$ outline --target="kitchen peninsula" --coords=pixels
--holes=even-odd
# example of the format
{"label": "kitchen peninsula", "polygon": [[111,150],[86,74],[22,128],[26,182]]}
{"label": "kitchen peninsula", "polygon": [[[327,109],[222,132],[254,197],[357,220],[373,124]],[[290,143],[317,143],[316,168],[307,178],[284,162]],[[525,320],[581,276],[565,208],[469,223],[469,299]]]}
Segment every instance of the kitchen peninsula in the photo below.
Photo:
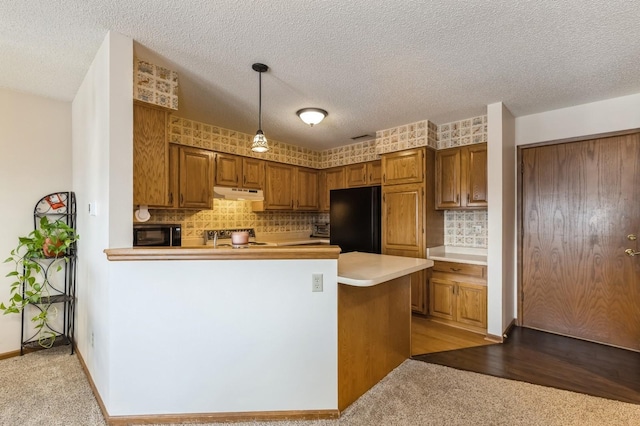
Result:
{"label": "kitchen peninsula", "polygon": [[[433,261],[360,253],[339,254],[338,246],[317,245],[292,247],[261,246],[242,249],[202,247],[194,248],[105,249],[118,285],[112,289],[104,306],[110,317],[111,382],[108,421],[113,424],[125,423],[134,418],[179,422],[192,421],[336,418],[345,408],[410,355],[410,290],[409,274],[431,266]],[[322,275],[322,292],[312,291],[312,275]],[[373,354],[369,361],[362,355],[363,351]]]}

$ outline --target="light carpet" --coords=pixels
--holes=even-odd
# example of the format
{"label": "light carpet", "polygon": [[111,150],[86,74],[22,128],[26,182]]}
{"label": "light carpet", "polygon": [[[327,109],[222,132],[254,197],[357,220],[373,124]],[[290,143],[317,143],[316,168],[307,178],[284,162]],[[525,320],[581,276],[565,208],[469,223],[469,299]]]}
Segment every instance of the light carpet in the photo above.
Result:
{"label": "light carpet", "polygon": [[[407,360],[345,411],[339,420],[244,423],[234,425],[302,426],[441,425],[564,425],[640,425],[640,405],[631,404],[464,371],[418,361]],[[61,347],[0,361],[0,425],[7,426],[76,426],[106,425],[76,356],[70,356],[68,347]]]}

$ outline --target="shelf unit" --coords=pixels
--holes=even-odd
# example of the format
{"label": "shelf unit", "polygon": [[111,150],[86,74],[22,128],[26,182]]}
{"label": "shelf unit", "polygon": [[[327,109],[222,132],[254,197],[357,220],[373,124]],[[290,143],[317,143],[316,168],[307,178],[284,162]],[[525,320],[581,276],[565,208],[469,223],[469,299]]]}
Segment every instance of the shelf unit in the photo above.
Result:
{"label": "shelf unit", "polygon": [[[75,311],[76,291],[77,252],[76,243],[73,243],[67,252],[61,257],[31,259],[41,265],[48,296],[42,297],[38,303],[29,303],[22,312],[21,345],[21,355],[27,351],[43,349],[39,342],[41,330],[36,330],[31,325],[31,318],[41,312],[47,312],[46,331],[50,331],[55,337],[51,346],[70,345],[72,355],[74,351]],[[76,200],[73,191],[51,193],[41,198],[35,205],[33,215],[34,229],[38,228],[41,218],[46,216],[49,221],[62,221],[72,228],[76,229]]]}

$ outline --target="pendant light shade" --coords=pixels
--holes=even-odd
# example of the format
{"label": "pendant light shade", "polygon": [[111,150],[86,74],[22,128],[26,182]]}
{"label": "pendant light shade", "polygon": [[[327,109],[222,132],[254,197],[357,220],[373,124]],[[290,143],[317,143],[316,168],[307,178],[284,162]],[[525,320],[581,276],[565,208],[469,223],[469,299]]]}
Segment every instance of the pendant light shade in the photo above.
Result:
{"label": "pendant light shade", "polygon": [[318,108],[304,108],[297,111],[296,113],[304,123],[308,124],[312,127],[316,124],[320,123],[328,114],[325,110]]}
{"label": "pendant light shade", "polygon": [[267,65],[259,63],[255,63],[251,66],[253,70],[259,73],[259,120],[258,129],[254,137],[251,149],[255,152],[262,153],[267,152],[269,148],[266,137],[265,137],[261,127],[261,75],[269,69]]}

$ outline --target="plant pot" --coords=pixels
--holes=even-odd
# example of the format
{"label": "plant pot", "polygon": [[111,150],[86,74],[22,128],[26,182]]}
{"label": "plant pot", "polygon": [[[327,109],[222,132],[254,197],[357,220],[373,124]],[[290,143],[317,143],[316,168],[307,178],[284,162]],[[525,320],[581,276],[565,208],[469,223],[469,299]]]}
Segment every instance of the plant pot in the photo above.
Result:
{"label": "plant pot", "polygon": [[53,246],[54,247],[60,247],[63,243],[63,241],[59,240],[54,243],[52,242],[50,238],[46,238],[45,242],[43,246],[43,252],[44,256],[50,258],[58,256],[57,255],[53,248],[51,251],[49,247]]}

